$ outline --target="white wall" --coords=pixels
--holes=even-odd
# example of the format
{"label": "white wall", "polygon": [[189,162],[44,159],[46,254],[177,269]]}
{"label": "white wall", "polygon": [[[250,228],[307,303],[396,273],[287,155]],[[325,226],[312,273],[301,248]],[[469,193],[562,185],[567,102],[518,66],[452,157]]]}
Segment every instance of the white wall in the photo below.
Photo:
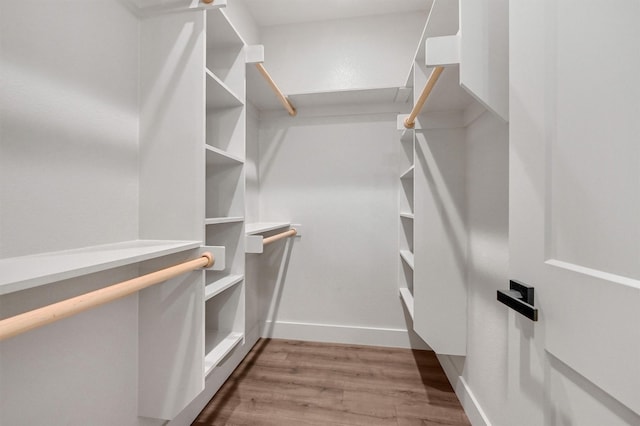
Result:
{"label": "white wall", "polygon": [[509,363],[507,326],[508,310],[496,301],[496,289],[508,289],[508,126],[487,111],[467,128],[466,137],[467,159],[466,164],[468,251],[467,278],[468,298],[468,327],[467,354],[464,370],[464,377],[494,425],[509,425],[508,410],[504,410],[508,399],[507,367]]}
{"label": "white wall", "polygon": [[0,236],[0,258],[138,238],[138,21],[123,4],[109,0],[97,0],[90,2],[66,1],[33,2],[3,1],[0,5],[0,74],[2,78],[0,89]]}
{"label": "white wall", "polygon": [[262,29],[262,38],[265,49],[265,65],[284,93],[291,94],[404,86],[426,18],[425,12],[358,18],[267,27]]}
{"label": "white wall", "polygon": [[282,337],[404,346],[408,344],[406,320],[397,291],[398,243],[398,173],[402,152],[395,126],[396,114],[355,115],[346,114],[332,117],[288,117],[263,119],[260,129],[260,221],[289,221],[303,225],[302,237],[288,242],[272,244],[260,257],[261,265],[260,283],[261,317],[279,322],[273,330],[275,336]]}

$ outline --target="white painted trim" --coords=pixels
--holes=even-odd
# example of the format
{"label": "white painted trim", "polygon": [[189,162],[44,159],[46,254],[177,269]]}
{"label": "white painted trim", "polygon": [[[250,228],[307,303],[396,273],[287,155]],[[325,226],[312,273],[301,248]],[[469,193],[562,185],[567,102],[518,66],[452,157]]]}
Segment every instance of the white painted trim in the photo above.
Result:
{"label": "white painted trim", "polygon": [[275,338],[331,343],[335,343],[419,349],[430,349],[425,343],[411,332],[404,329],[396,329],[350,326],[288,322],[277,322],[267,321],[262,324],[261,336]]}
{"label": "white painted trim", "polygon": [[473,426],[491,426],[490,422],[465,379],[457,369],[450,356],[444,355],[437,355],[437,357],[463,408],[469,420]]}
{"label": "white painted trim", "polygon": [[460,376],[458,384],[456,388],[456,393],[469,419],[473,426],[491,426],[490,422],[476,398],[464,378],[465,377]]}
{"label": "white painted trim", "polygon": [[241,348],[236,348],[231,354],[220,366],[216,367],[210,375],[206,378],[205,385],[205,389],[183,410],[172,420],[164,425],[167,426],[186,426],[191,425],[198,415],[237,367],[242,361],[257,342],[259,338],[259,326],[257,323],[252,330],[246,334],[245,341]]}
{"label": "white painted trim", "polygon": [[427,67],[460,65],[460,31],[456,35],[433,37],[427,39],[425,49],[425,63]]}

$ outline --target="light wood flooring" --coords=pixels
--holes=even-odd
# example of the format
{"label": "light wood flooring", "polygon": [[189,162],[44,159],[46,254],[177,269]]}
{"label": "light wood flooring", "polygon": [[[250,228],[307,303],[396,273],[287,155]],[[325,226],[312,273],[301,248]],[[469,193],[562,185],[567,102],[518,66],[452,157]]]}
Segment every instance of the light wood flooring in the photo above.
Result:
{"label": "light wood flooring", "polygon": [[194,426],[225,425],[271,425],[275,426],[300,425],[364,425],[368,426],[381,425],[405,426],[424,425],[470,425],[464,412],[433,352],[390,348],[329,344],[262,338],[194,422]]}

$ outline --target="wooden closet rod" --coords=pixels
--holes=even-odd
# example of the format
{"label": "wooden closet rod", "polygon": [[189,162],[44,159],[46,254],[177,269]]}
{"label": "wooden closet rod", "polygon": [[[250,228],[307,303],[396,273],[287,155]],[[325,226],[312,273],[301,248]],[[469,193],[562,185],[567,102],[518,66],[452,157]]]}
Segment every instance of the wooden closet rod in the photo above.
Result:
{"label": "wooden closet rod", "polygon": [[291,103],[288,99],[279,88],[266,70],[262,63],[256,63],[255,66],[267,81],[284,107],[288,112],[290,116],[295,116],[297,112]]}
{"label": "wooden closet rod", "polygon": [[0,321],[0,341],[53,322],[130,295],[143,289],[183,274],[200,268],[211,267],[215,260],[211,253],[206,252],[200,258],[192,260],[148,274],[59,302],[14,316]]}
{"label": "wooden closet rod", "polygon": [[264,239],[263,241],[263,245],[267,245],[274,242],[285,238],[292,237],[297,235],[297,229],[293,228],[289,230],[272,236]]}
{"label": "wooden closet rod", "polygon": [[409,116],[405,119],[404,124],[406,128],[414,128],[415,124],[415,119],[420,113],[438,79],[444,70],[444,67],[440,66],[436,66],[433,70],[429,77],[427,82],[419,98]]}

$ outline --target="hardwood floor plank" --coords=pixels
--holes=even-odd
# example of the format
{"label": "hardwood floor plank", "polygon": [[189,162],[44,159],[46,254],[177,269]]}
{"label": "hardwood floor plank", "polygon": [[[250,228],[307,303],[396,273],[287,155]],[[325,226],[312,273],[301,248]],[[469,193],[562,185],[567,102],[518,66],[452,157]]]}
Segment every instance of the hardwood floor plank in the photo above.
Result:
{"label": "hardwood floor plank", "polygon": [[282,340],[263,339],[259,341],[194,422],[193,426],[234,425],[263,425],[267,426],[310,425],[342,426],[351,425],[373,426],[377,425],[390,426],[435,425],[466,426],[470,425],[433,352]]}

